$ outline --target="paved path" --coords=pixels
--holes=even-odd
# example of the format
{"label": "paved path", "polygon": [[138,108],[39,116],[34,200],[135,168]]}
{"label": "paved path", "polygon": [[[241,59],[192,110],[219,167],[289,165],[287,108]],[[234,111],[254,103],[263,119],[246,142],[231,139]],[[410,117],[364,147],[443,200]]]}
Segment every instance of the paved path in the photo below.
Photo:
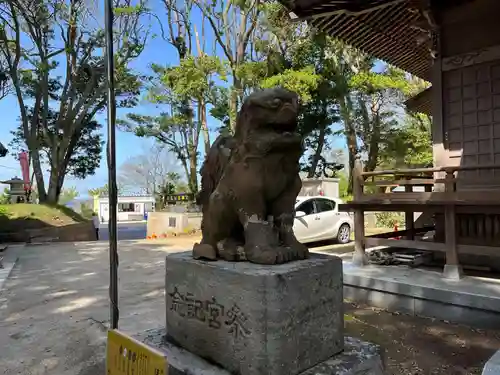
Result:
{"label": "paved path", "polygon": [[[43,374],[60,375],[104,375],[105,334],[109,316],[108,287],[109,279],[108,242],[98,242],[64,243],[48,245],[27,246],[19,252],[19,260],[4,285],[4,290],[0,292],[0,375],[39,375]],[[167,253],[189,249],[197,238],[187,236],[174,239],[150,241],[119,241],[120,266],[119,276],[120,329],[131,334],[141,332],[147,329],[164,326],[164,260]]]}
{"label": "paved path", "polygon": [[[89,242],[76,245],[66,244],[26,247],[0,295],[0,375],[18,374],[95,375],[104,374],[105,332],[109,314],[108,299],[108,263],[107,242]],[[163,265],[166,252],[177,250],[164,243],[144,243],[136,244],[132,241],[123,241],[119,243],[120,255],[120,328],[129,333],[141,332],[145,329],[164,325],[164,299],[163,295],[164,279]]]}
{"label": "paved path", "polygon": [[[147,228],[147,224],[144,220],[139,222],[121,222],[117,223],[117,228],[118,240],[138,240],[146,238]],[[104,223],[100,225],[100,240],[109,240],[109,232],[108,223]]]}

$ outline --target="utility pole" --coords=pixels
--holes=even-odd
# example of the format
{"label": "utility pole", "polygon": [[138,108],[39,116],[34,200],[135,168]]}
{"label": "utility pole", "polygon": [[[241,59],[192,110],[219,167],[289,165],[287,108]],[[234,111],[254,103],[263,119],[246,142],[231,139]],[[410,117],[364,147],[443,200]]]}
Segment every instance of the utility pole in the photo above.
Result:
{"label": "utility pole", "polygon": [[105,15],[106,49],[107,83],[108,90],[107,99],[108,106],[107,111],[108,132],[107,153],[108,168],[109,172],[108,176],[109,202],[109,220],[108,224],[109,232],[109,244],[110,278],[109,293],[110,299],[110,328],[115,330],[118,326],[119,315],[118,302],[118,262],[117,239],[117,195],[116,172],[116,139],[115,134],[116,112],[116,104],[115,97],[113,37],[113,7],[112,0],[105,0]]}

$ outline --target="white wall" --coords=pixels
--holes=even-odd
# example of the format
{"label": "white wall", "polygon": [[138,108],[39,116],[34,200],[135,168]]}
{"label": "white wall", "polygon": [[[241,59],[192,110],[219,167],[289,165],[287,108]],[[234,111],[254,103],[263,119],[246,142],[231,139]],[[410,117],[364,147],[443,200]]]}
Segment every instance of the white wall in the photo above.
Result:
{"label": "white wall", "polygon": [[[146,210],[146,206],[152,205],[154,212],[154,204],[155,202],[153,197],[118,197],[118,204],[134,204],[134,212],[127,212],[117,211],[117,221],[142,220],[144,216]],[[109,198],[99,198],[98,203],[98,215],[100,220],[109,221]]]}
{"label": "white wall", "polygon": [[314,178],[308,179],[306,178],[302,180],[302,188],[299,194],[301,196],[312,196],[321,195],[320,192],[322,191],[324,196],[334,198],[339,198],[339,179],[333,178]]}

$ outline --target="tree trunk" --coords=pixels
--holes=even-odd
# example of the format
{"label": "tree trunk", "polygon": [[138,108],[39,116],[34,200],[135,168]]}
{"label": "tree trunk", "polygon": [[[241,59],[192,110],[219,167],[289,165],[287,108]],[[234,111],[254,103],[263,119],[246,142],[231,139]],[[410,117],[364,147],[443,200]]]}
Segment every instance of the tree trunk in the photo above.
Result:
{"label": "tree trunk", "polygon": [[340,112],[342,119],[344,123],[344,132],[346,137],[346,141],[348,149],[349,167],[349,175],[348,188],[347,190],[348,194],[352,194],[353,190],[353,173],[355,161],[358,151],[356,132],[355,125],[351,116],[351,108],[348,103],[349,99],[347,97],[343,97],[340,101]]}
{"label": "tree trunk", "polygon": [[233,75],[233,87],[231,91],[229,107],[230,113],[230,126],[233,134],[235,130],[238,108],[239,97],[242,90],[242,85],[240,80],[236,78],[236,72],[234,69],[232,73]]}
{"label": "tree trunk", "polygon": [[51,167],[49,181],[49,185],[47,193],[47,197],[45,203],[50,204],[58,204],[59,198],[62,191],[63,183],[64,185],[65,173],[67,166],[65,165],[55,165]]}
{"label": "tree trunk", "polygon": [[314,156],[310,167],[308,173],[307,178],[313,178],[315,175],[316,170],[323,150],[326,133],[326,126],[324,123],[320,130],[318,137],[318,142]]}
{"label": "tree trunk", "polygon": [[205,155],[207,158],[210,149],[211,141],[210,143],[210,138],[207,121],[206,110],[206,106],[204,102],[200,102],[200,106],[199,110],[201,111],[201,125],[204,139]]}
{"label": "tree trunk", "polygon": [[325,140],[326,135],[327,125],[324,120],[326,120],[327,116],[327,104],[325,100],[322,100],[321,104],[322,106],[323,124],[322,122],[318,137],[316,150],[308,173],[307,177],[310,178],[314,177],[324,146]]}
{"label": "tree trunk", "polygon": [[377,166],[379,159],[380,144],[381,132],[381,122],[379,113],[377,108],[372,108],[372,123],[371,130],[369,138],[368,147],[368,159],[365,165],[365,171],[374,171]]}
{"label": "tree trunk", "polygon": [[30,147],[31,151],[30,151],[33,169],[33,172],[35,176],[37,186],[38,196],[39,202],[42,203],[46,202],[47,198],[45,187],[45,183],[44,181],[40,158],[39,151]]}
{"label": "tree trunk", "polygon": [[58,188],[57,189],[59,178],[58,173],[56,170],[52,169],[50,174],[49,181],[49,187],[47,193],[47,198],[45,203],[50,204],[57,204],[59,199]]}
{"label": "tree trunk", "polygon": [[352,194],[353,190],[353,173],[355,165],[355,161],[357,154],[358,147],[357,146],[357,142],[356,135],[354,131],[346,132],[347,142],[348,147],[349,165],[349,177],[348,190],[348,194]]}
{"label": "tree trunk", "polygon": [[189,188],[191,193],[195,195],[198,193],[197,178],[197,159],[196,150],[190,150],[190,154],[189,155],[190,159],[190,163],[189,167],[190,169],[188,178],[188,182]]}

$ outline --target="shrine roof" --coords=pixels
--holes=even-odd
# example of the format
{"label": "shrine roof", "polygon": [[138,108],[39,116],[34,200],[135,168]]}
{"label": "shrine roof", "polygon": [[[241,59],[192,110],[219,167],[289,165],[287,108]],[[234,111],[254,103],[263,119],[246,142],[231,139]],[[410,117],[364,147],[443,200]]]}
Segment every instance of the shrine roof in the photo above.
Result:
{"label": "shrine roof", "polygon": [[[290,17],[307,21],[312,25],[334,37],[366,53],[428,81],[431,81],[431,67],[436,39],[433,27],[432,13],[429,7],[423,7],[424,1],[415,0],[289,0],[280,0],[292,13]],[[437,6],[441,9],[470,0],[440,0]]]}

